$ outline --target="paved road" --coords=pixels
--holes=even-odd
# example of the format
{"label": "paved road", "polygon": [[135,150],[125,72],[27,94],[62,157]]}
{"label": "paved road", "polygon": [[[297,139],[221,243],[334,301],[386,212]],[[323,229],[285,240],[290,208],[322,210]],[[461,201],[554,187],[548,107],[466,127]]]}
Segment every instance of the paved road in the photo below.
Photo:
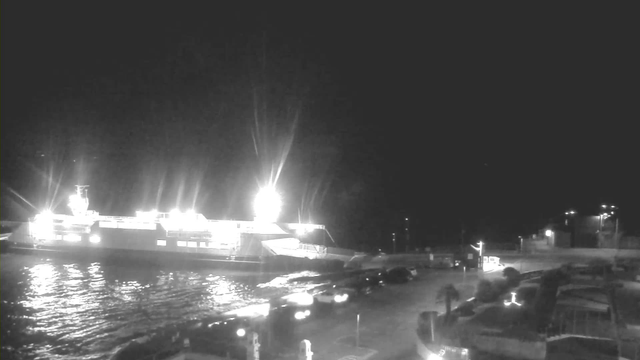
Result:
{"label": "paved road", "polygon": [[[444,311],[444,304],[436,302],[435,298],[438,288],[449,283],[455,284],[464,300],[472,296],[479,276],[474,272],[465,273],[454,270],[422,270],[417,279],[407,284],[388,285],[368,296],[359,299],[321,315],[312,321],[302,325],[296,330],[297,340],[307,339],[311,341],[315,360],[330,359],[415,359],[415,335],[418,313],[427,310]],[[360,347],[365,349],[355,349],[356,317],[360,313]],[[494,277],[502,275],[494,272],[494,274],[484,274],[483,277]]]}

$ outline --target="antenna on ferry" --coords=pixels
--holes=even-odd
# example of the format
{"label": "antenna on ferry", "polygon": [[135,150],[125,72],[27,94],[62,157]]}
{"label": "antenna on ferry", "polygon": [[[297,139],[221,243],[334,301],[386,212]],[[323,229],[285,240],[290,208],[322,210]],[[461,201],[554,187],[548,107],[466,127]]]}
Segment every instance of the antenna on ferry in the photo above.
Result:
{"label": "antenna on ferry", "polygon": [[76,194],[70,196],[68,205],[75,216],[83,215],[87,212],[89,203],[88,196],[88,189],[89,185],[76,185]]}

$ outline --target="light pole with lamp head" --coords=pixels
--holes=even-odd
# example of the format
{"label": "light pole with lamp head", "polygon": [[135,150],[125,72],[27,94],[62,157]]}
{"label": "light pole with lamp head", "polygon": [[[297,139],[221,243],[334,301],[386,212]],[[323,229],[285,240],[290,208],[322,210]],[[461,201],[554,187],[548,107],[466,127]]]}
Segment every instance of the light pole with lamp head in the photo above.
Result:
{"label": "light pole with lamp head", "polygon": [[[615,216],[615,228],[613,238],[613,245],[615,252],[613,257],[613,261],[614,267],[617,266],[616,257],[619,245],[618,237],[619,215],[619,209],[614,205],[608,205],[604,204],[600,206],[604,212],[600,214],[600,228],[599,232],[602,233],[602,229],[604,225],[604,221],[609,218]],[[610,209],[610,213],[608,212]]]}
{"label": "light pole with lamp head", "polygon": [[[547,241],[548,245],[550,245],[555,246],[555,242],[554,233],[551,229],[547,229],[545,232],[545,236],[547,237]],[[549,241],[550,240],[552,241]]]}
{"label": "light pole with lamp head", "polygon": [[483,248],[484,243],[481,241],[478,242],[478,247],[471,245],[470,246],[477,251],[478,251],[479,255],[478,263],[479,269],[480,270],[484,269],[483,268]]}
{"label": "light pole with lamp head", "polygon": [[568,222],[570,217],[572,217],[577,213],[573,210],[570,210],[565,212],[566,217],[565,220],[565,226],[568,226]]}
{"label": "light pole with lamp head", "polygon": [[393,254],[397,253],[396,252],[396,233],[392,233],[393,250]]}

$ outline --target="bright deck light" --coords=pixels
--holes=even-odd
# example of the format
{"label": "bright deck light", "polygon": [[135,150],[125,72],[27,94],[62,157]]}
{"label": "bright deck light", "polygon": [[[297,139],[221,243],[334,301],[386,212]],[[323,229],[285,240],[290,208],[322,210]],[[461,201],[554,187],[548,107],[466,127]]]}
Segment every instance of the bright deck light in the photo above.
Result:
{"label": "bright deck light", "polygon": [[89,239],[90,242],[95,244],[96,243],[100,243],[101,241],[101,240],[100,236],[96,235],[91,235]]}
{"label": "bright deck light", "polygon": [[254,208],[256,220],[268,222],[275,222],[279,216],[282,204],[281,198],[280,197],[273,187],[261,188],[256,197],[254,203]]}
{"label": "bright deck light", "polygon": [[546,230],[545,232],[545,236],[550,237],[554,235],[552,234],[554,234],[552,230]]}
{"label": "bright deck light", "polygon": [[237,330],[236,333],[238,337],[242,337],[246,335],[246,333],[245,329],[241,328]]}

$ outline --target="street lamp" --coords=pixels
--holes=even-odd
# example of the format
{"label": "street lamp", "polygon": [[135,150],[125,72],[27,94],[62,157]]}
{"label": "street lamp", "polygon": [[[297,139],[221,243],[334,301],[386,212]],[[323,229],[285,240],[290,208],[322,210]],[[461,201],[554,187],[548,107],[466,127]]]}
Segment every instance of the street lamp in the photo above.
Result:
{"label": "street lamp", "polygon": [[396,252],[396,233],[392,233],[393,250],[394,255]]}
{"label": "street lamp", "polygon": [[[614,215],[614,213],[613,209],[616,209],[616,206],[612,205],[608,206],[604,204],[600,206],[603,210],[603,212],[599,214],[599,231],[602,231],[602,228],[605,220],[610,217]],[[607,212],[609,208],[611,209],[611,213],[610,214]]]}
{"label": "street lamp", "polygon": [[255,218],[257,221],[270,222],[276,222],[281,210],[282,202],[280,195],[276,192],[274,187],[266,187],[261,189],[256,196],[254,203]]}
{"label": "street lamp", "polygon": [[[604,204],[600,207],[602,207],[603,211],[600,215],[600,221],[599,232],[601,232],[604,224],[604,220],[617,214],[615,221],[615,230],[613,240],[614,244],[613,245],[617,252],[619,246],[618,241],[618,236],[619,214],[619,209],[614,205],[608,206]],[[614,265],[616,265],[616,257],[614,254]],[[611,212],[609,213],[609,209],[611,209]],[[613,211],[614,209],[617,211]]]}
{"label": "street lamp", "polygon": [[524,240],[522,236],[518,236],[518,237],[520,241],[520,252],[522,255],[523,251],[523,240]]}
{"label": "street lamp", "polygon": [[407,216],[405,219],[405,228],[406,248],[406,252],[408,252],[411,247],[410,233],[409,228],[409,219]]}
{"label": "street lamp", "polygon": [[568,222],[569,218],[570,217],[576,214],[577,213],[573,210],[569,210],[565,212],[566,217],[565,220],[565,226],[568,226]]}
{"label": "street lamp", "polygon": [[471,245],[470,246],[474,249],[479,252],[479,260],[478,258],[479,269],[482,270],[483,268],[483,247],[484,243],[481,241],[478,242],[478,247]]}
{"label": "street lamp", "polygon": [[555,242],[554,233],[551,229],[547,229],[545,232],[545,236],[547,237],[547,244],[553,246],[555,246]]}

